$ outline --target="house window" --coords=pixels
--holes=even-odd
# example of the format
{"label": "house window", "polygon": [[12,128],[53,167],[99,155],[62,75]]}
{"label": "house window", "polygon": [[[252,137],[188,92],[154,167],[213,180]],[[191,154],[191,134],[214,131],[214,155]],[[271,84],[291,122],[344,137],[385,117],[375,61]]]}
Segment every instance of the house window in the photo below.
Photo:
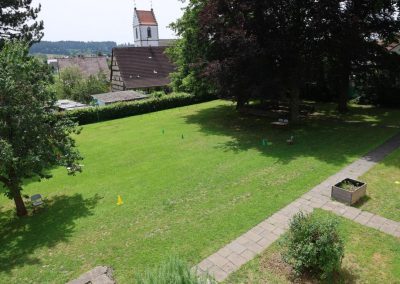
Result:
{"label": "house window", "polygon": [[150,27],[148,27],[147,30],[147,38],[151,38],[152,36],[152,32]]}
{"label": "house window", "polygon": [[135,29],[136,35],[136,39],[138,39],[138,28]]}

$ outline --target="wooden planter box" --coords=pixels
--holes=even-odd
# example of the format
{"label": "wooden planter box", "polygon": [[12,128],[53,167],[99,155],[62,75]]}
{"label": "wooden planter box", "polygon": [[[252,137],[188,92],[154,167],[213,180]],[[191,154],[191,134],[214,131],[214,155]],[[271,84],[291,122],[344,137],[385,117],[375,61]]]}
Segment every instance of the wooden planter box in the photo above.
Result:
{"label": "wooden planter box", "polygon": [[[356,203],[363,197],[366,195],[367,184],[362,182],[351,179],[348,178],[337,184],[332,187],[332,190],[331,197],[336,200],[340,202],[344,203],[348,205],[352,205]],[[355,188],[356,189],[350,191],[340,187],[340,185],[345,182],[352,184]]]}

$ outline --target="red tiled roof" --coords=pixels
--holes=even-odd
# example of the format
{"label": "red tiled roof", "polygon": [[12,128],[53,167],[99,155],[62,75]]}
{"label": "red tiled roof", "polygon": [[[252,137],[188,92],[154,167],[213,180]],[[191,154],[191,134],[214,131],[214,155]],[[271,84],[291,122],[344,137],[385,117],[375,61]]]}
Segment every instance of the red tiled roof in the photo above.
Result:
{"label": "red tiled roof", "polygon": [[139,10],[135,10],[138,17],[139,23],[145,25],[157,25],[157,21],[154,14],[153,10],[149,11]]}
{"label": "red tiled roof", "polygon": [[145,88],[154,87],[159,87],[168,85],[170,82],[169,74],[174,71],[174,67],[165,53],[165,47],[129,47],[125,48],[113,48],[113,60],[116,60],[123,80],[127,89]]}

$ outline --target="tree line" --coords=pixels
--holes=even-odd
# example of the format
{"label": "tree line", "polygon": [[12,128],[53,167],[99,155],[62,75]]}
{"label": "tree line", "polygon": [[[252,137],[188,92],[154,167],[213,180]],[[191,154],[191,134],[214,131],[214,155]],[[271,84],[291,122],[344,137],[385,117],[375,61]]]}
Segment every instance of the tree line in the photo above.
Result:
{"label": "tree line", "polygon": [[291,119],[295,123],[299,118],[299,105],[304,89],[311,85],[318,86],[317,98],[327,96],[333,101],[337,101],[339,112],[347,112],[350,85],[355,83],[361,93],[371,96],[388,96],[382,90],[395,90],[392,94],[400,104],[399,92],[400,56],[389,52],[386,46],[399,40],[400,24],[398,12],[400,1],[334,0],[325,1],[303,0],[262,0],[258,1],[244,0],[190,0],[182,18],[171,26],[181,38],[169,52],[170,56],[177,66],[177,71],[172,76],[174,89],[195,93],[212,92],[223,98],[235,99],[239,109],[253,99],[270,100],[286,100],[290,103]]}
{"label": "tree line", "polygon": [[30,49],[31,54],[44,54],[65,55],[69,56],[85,54],[92,55],[102,54],[105,55],[109,55],[112,53],[112,49],[117,46],[117,43],[112,41],[98,42],[69,41],[59,41],[55,42],[47,41],[43,41],[34,44]]}

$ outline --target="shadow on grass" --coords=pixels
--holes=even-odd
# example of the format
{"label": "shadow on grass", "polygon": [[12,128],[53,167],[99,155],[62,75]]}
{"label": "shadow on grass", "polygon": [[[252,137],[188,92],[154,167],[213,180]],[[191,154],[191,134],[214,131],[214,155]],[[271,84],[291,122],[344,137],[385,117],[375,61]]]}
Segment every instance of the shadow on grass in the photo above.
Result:
{"label": "shadow on grass", "polygon": [[304,275],[298,278],[294,277],[296,276],[288,277],[291,283],[295,283],[316,284],[342,284],[340,283],[352,284],[359,283],[360,278],[358,274],[356,274],[352,271],[351,271],[347,268],[346,268],[341,267],[339,271],[335,272],[330,276],[325,279],[320,279],[315,277],[311,275]]}
{"label": "shadow on grass", "polygon": [[359,283],[360,278],[358,274],[356,274],[352,271],[347,268],[341,268],[340,271],[334,274],[333,279],[330,279],[324,282],[325,283],[329,284],[332,283],[343,283],[350,284]]}
{"label": "shadow on grass", "polygon": [[370,198],[367,194],[366,196],[362,197],[357,203],[353,205],[356,208],[360,208],[371,200],[371,196]]}
{"label": "shadow on grass", "polygon": [[320,279],[317,275],[307,272],[301,275],[296,275],[294,270],[289,264],[284,261],[280,252],[275,253],[268,255],[262,255],[260,262],[260,270],[262,271],[267,269],[275,275],[283,276],[289,283],[319,284],[336,284],[343,283],[350,284],[359,283],[360,276],[346,267],[340,267],[339,270],[333,273],[324,279]]}
{"label": "shadow on grass", "polygon": [[79,193],[72,196],[57,196],[50,200],[46,200],[46,206],[38,211],[30,217],[20,218],[16,218],[14,209],[6,211],[0,211],[0,271],[8,272],[14,268],[28,264],[39,264],[40,260],[30,256],[36,250],[45,247],[52,247],[61,242],[68,242],[69,238],[74,231],[75,224],[75,220],[92,215],[92,211],[95,207],[101,198],[97,195],[91,198],[85,199]]}
{"label": "shadow on grass", "polygon": [[[208,135],[223,135],[231,138],[230,141],[225,142],[215,146],[215,147],[224,151],[231,151],[238,153],[252,149],[255,149],[268,156],[278,158],[278,162],[285,164],[299,157],[311,157],[330,164],[339,165],[343,165],[347,163],[350,156],[366,154],[371,148],[371,143],[382,142],[375,136],[371,136],[371,124],[360,124],[343,123],[333,120],[329,120],[311,119],[302,125],[285,128],[277,128],[271,126],[272,119],[240,114],[234,110],[233,106],[221,106],[200,110],[199,112],[185,117],[187,123],[199,125],[202,132]],[[376,133],[373,135],[378,135],[388,130],[381,128],[376,128]],[[288,145],[287,140],[294,135],[294,145]]]}

